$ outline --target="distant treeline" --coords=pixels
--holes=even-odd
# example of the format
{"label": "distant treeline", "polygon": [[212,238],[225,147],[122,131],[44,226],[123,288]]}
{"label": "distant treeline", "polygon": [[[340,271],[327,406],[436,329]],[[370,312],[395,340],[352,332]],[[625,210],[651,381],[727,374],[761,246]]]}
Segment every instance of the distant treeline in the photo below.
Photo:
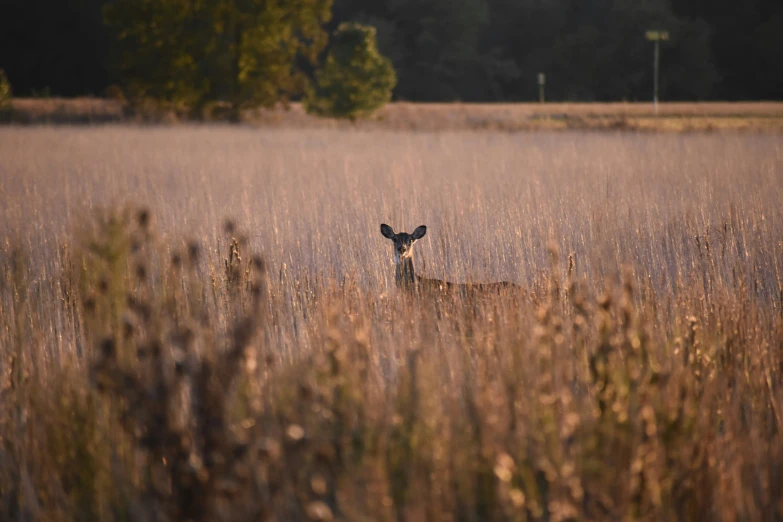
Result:
{"label": "distant treeline", "polygon": [[[329,32],[342,21],[359,21],[376,27],[380,51],[392,60],[398,75],[395,99],[415,101],[529,101],[537,99],[536,74],[546,73],[546,97],[552,101],[642,100],[651,98],[653,45],[644,38],[648,29],[668,30],[672,38],[661,46],[661,98],[668,100],[746,100],[783,98],[783,68],[778,64],[783,56],[783,3],[778,0],[589,0],[335,0]],[[110,51],[112,41],[103,21],[102,9],[108,0],[4,0],[0,5],[0,68],[5,70],[16,95],[82,96],[103,94],[109,85],[121,82],[111,64]]]}

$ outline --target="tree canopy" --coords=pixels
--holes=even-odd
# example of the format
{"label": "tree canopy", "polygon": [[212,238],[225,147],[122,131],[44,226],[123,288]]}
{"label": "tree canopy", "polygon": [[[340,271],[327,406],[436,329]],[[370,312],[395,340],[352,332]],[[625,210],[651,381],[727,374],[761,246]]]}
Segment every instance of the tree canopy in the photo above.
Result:
{"label": "tree canopy", "polygon": [[370,114],[381,107],[391,99],[392,91],[396,83],[396,75],[389,59],[381,55],[377,49],[375,28],[355,23],[342,23],[332,37],[331,47],[323,65],[317,72],[315,85],[306,102],[307,110],[315,114],[352,119]]}
{"label": "tree canopy", "polygon": [[[783,55],[783,4],[778,0],[677,0],[391,0],[301,0],[6,0],[0,8],[0,68],[4,68],[16,93],[23,96],[45,91],[66,96],[102,93],[107,86],[127,78],[137,91],[172,100],[226,99],[235,104],[266,104],[282,96],[299,97],[305,80],[314,80],[314,58],[322,51],[327,34],[344,22],[356,22],[376,27],[379,53],[390,58],[398,75],[394,98],[415,101],[521,101],[537,99],[536,74],[546,73],[548,100],[648,100],[652,93],[652,44],[644,39],[646,29],[668,29],[672,39],[661,44],[661,96],[663,100],[783,99],[783,69],[776,64]],[[165,82],[153,86],[138,72],[146,67]],[[115,35],[123,36],[115,54],[107,52]],[[102,9],[106,8],[110,26],[103,25]]]}
{"label": "tree canopy", "polygon": [[198,106],[208,101],[226,100],[235,108],[260,105],[269,106],[286,97],[300,95],[304,90],[306,83],[300,64],[314,65],[327,39],[322,25],[329,20],[331,13],[331,0],[270,1],[266,0],[110,0],[104,8],[106,22],[118,41],[116,56],[117,74],[128,86],[131,96],[147,96],[189,106]]}

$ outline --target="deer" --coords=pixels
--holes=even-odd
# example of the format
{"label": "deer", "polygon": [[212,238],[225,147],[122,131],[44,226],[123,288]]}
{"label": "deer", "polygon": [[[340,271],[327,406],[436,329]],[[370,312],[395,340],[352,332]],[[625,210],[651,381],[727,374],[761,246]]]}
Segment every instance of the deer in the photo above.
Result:
{"label": "deer", "polygon": [[404,232],[396,233],[388,224],[381,224],[380,229],[382,235],[393,242],[393,257],[395,265],[395,284],[399,289],[421,293],[431,293],[447,295],[459,295],[466,297],[481,294],[499,293],[505,289],[518,289],[519,287],[513,283],[508,282],[478,283],[456,283],[430,278],[421,277],[415,273],[413,261],[413,244],[426,235],[427,227],[423,225],[418,227],[410,234]]}

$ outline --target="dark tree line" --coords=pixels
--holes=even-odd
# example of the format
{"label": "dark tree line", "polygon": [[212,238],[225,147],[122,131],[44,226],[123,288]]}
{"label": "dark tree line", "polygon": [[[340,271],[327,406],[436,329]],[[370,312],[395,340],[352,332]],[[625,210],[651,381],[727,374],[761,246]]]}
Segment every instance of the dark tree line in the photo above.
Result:
{"label": "dark tree line", "polygon": [[99,95],[112,80],[108,70],[109,63],[108,55],[109,39],[103,24],[102,9],[105,0],[0,0],[0,69],[5,69],[16,95],[23,96],[50,91],[53,95],[74,96],[89,94]]}
{"label": "dark tree line", "polygon": [[[778,63],[783,57],[783,2],[776,0],[604,0],[346,0],[335,0],[329,32],[345,21],[356,21],[376,27],[380,52],[392,60],[397,73],[396,99],[419,101],[513,101],[537,99],[536,73],[546,73],[548,100],[638,100],[651,98],[653,45],[644,39],[646,29],[667,29],[672,39],[661,46],[661,96],[668,100],[745,99],[783,99],[783,68]],[[103,20],[102,9],[108,0],[0,0],[0,68],[5,70],[17,96],[46,92],[64,96],[102,94],[108,85],[121,82],[109,51],[112,40]]]}

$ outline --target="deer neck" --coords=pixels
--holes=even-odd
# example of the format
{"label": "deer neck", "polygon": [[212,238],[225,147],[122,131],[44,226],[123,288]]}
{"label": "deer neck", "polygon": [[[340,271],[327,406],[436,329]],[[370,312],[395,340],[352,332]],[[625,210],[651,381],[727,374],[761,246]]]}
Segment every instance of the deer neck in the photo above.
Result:
{"label": "deer neck", "polygon": [[416,281],[412,257],[401,258],[399,263],[396,264],[395,277],[395,282],[397,287],[404,288],[413,287]]}

